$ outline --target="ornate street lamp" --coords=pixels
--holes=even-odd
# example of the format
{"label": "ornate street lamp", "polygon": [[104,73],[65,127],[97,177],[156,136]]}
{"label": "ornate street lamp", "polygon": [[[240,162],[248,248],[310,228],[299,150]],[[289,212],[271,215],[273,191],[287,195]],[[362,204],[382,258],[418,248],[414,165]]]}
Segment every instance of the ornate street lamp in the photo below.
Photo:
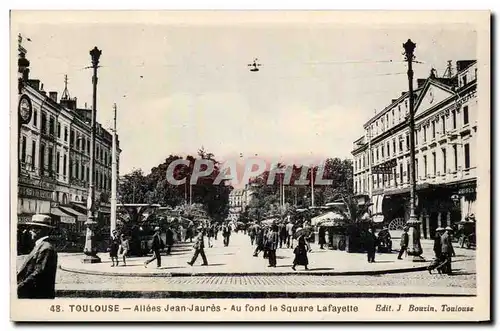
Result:
{"label": "ornate street lamp", "polygon": [[21,155],[20,151],[21,147],[20,144],[20,140],[22,125],[30,122],[32,115],[32,105],[31,100],[28,96],[23,94],[23,89],[28,79],[29,75],[29,71],[30,61],[26,59],[26,55],[27,51],[22,45],[22,37],[20,33],[18,36],[18,94],[19,98],[18,103],[18,129],[17,134],[18,168],[18,177],[21,172]]}
{"label": "ornate street lamp", "polygon": [[86,228],[86,235],[84,253],[86,255],[82,261],[84,263],[100,263],[101,259],[97,255],[97,250],[94,241],[94,233],[97,222],[95,220],[96,216],[95,215],[96,204],[95,197],[95,175],[94,171],[95,167],[95,145],[96,123],[96,116],[97,80],[98,82],[97,71],[99,61],[102,51],[95,46],[90,52],[92,62],[93,74],[92,80],[93,86],[93,100],[92,107],[91,130],[90,158],[89,177],[89,191],[87,203],[88,216],[85,224]]}
{"label": "ornate street lamp", "polygon": [[420,222],[416,215],[416,188],[415,155],[415,134],[414,111],[413,73],[412,64],[414,57],[414,51],[417,45],[409,39],[404,45],[403,43],[405,59],[408,63],[408,71],[407,71],[409,87],[409,116],[408,120],[409,124],[410,161],[410,215],[407,224],[409,228],[408,232],[409,238],[408,249],[407,251],[410,256],[424,260],[421,256],[423,252],[420,241]]}

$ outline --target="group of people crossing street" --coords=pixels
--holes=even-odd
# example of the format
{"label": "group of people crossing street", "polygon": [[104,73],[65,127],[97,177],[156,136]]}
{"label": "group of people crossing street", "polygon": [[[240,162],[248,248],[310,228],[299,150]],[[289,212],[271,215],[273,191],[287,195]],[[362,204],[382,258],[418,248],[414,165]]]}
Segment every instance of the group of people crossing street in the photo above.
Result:
{"label": "group of people crossing street", "polygon": [[450,275],[452,272],[452,257],[456,256],[452,243],[452,235],[453,229],[449,226],[445,228],[437,227],[435,235],[433,249],[435,255],[435,259],[428,269],[429,273],[432,273],[432,270],[437,270],[441,274],[446,274]]}
{"label": "group of people crossing street", "polygon": [[[308,254],[311,250],[311,244],[317,234],[318,249],[324,249],[329,247],[326,238],[326,227],[318,225],[315,232],[309,221],[303,220],[294,222],[289,218],[270,222],[252,222],[243,232],[249,236],[254,258],[258,257],[262,251],[264,257],[268,262],[268,267],[277,267],[277,251],[281,249],[293,249],[293,262],[291,268],[295,271],[297,266],[304,266],[304,270],[308,270],[309,262]],[[157,268],[162,267],[161,251],[165,250],[167,255],[171,255],[172,247],[175,242],[186,243],[193,243],[193,254],[187,264],[193,266],[200,255],[204,266],[208,265],[208,261],[205,248],[212,248],[218,237],[218,233],[222,234],[222,247],[229,247],[232,231],[237,231],[233,225],[226,221],[220,224],[207,221],[197,222],[198,226],[194,227],[194,222],[190,221],[187,225],[179,224],[175,227],[167,225],[162,239],[160,226],[155,227],[150,246],[151,257],[144,261],[144,268],[155,260]],[[428,268],[429,272],[436,270],[440,273],[451,274],[451,259],[455,254],[451,241],[452,231],[450,227],[443,228],[439,227],[436,231],[434,242],[435,261]],[[130,249],[130,241],[129,237],[114,230],[110,238],[109,252],[113,268],[121,263],[126,266],[128,253]],[[391,252],[390,245],[391,240],[389,232],[386,227],[376,235],[374,229],[369,228],[363,245],[367,254],[368,263],[375,263],[376,248],[380,246],[380,242],[385,242],[384,247],[388,245]],[[405,227],[402,231],[397,259],[401,260],[409,245],[408,227]],[[382,234],[387,235],[386,239]]]}
{"label": "group of people crossing street", "polygon": [[[250,244],[255,246],[253,256],[257,258],[262,251],[263,257],[269,261],[268,267],[277,267],[277,258],[276,253],[278,249],[289,248],[294,248],[294,258],[292,269],[295,270],[296,265],[303,265],[307,271],[309,262],[307,254],[311,249],[309,243],[310,238],[314,235],[312,229],[307,222],[301,223],[293,223],[290,219],[288,222],[282,221],[269,224],[264,224],[257,222],[250,227],[247,232],[250,238]],[[294,239],[297,245],[294,247]]]}

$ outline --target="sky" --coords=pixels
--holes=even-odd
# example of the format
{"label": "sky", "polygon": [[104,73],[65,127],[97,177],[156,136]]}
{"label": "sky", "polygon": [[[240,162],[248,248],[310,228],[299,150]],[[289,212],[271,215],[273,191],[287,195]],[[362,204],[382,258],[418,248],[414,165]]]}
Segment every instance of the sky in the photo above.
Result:
{"label": "sky", "polygon": [[[363,135],[362,125],[408,88],[402,44],[410,37],[416,44],[415,78],[427,78],[432,67],[442,76],[449,60],[476,59],[476,34],[469,25],[426,24],[416,25],[388,24],[381,26],[367,24],[327,23],[286,23],[278,24],[251,22],[236,24],[196,24],[187,20],[183,23],[158,20],[97,20],[88,15],[80,19],[70,20],[62,13],[39,22],[31,16],[19,16],[11,31],[12,35],[22,34],[31,64],[30,77],[42,80],[45,91],[58,91],[60,96],[64,88],[64,74],[68,75],[70,96],[78,98],[79,108],[92,103],[91,65],[89,51],[96,45],[101,51],[97,99],[98,120],[106,129],[112,126],[114,102],[118,109],[117,126],[121,148],[120,173],[124,174],[139,168],[147,173],[171,154],[177,155],[194,154],[202,146],[221,160],[240,156],[295,160],[304,157],[326,158],[333,157],[350,158],[354,140]],[[256,57],[261,65],[259,72],[251,72],[248,66]]]}

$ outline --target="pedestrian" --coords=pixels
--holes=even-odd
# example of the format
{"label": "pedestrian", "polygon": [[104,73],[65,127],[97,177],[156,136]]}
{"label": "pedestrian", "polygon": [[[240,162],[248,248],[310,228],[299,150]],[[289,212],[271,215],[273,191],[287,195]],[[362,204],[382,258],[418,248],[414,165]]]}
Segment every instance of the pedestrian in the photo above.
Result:
{"label": "pedestrian", "polygon": [[278,225],[273,225],[269,232],[268,230],[266,245],[267,246],[269,263],[268,267],[276,267],[277,262],[276,251],[279,245]]}
{"label": "pedestrian", "polygon": [[58,255],[53,244],[49,241],[49,236],[53,228],[50,217],[46,215],[33,215],[31,222],[24,223],[30,226],[30,232],[35,243],[35,245],[24,261],[17,275],[17,294],[19,299],[55,299],[55,282],[56,276]]}
{"label": "pedestrian", "polygon": [[217,240],[219,229],[220,225],[219,227],[219,224],[214,224],[214,240]]}
{"label": "pedestrian", "polygon": [[206,228],[205,228],[206,230],[207,244],[209,248],[213,247],[212,243],[213,233],[213,228],[211,224],[208,224]]}
{"label": "pedestrian", "polygon": [[179,240],[180,242],[184,242],[185,240],[185,230],[183,226],[181,225],[183,224],[179,224],[178,230],[179,234]]}
{"label": "pedestrian", "polygon": [[286,244],[287,236],[286,224],[285,224],[283,220],[280,224],[278,229],[279,233],[279,248],[281,248]]}
{"label": "pedestrian", "polygon": [[453,249],[451,239],[451,234],[452,230],[449,226],[445,228],[445,232],[444,233],[441,237],[441,246],[442,268],[442,272],[449,275],[452,273],[452,263],[451,256],[452,258]]}
{"label": "pedestrian", "polygon": [[367,234],[366,241],[367,259],[369,263],[374,263],[375,261],[375,256],[377,244],[377,238],[374,233],[374,229],[370,227]]}
{"label": "pedestrian", "polygon": [[112,266],[110,267],[118,266],[119,264],[118,254],[120,245],[120,238],[119,238],[117,230],[113,230],[110,238],[109,251],[110,257],[112,262]]}
{"label": "pedestrian", "polygon": [[255,227],[253,224],[249,229],[248,233],[250,238],[251,244],[252,247],[254,245],[256,233],[255,232]]}
{"label": "pedestrian", "polygon": [[287,225],[286,223],[287,241],[287,248],[291,248],[293,247],[293,243],[294,225],[289,218]]}
{"label": "pedestrian", "polygon": [[268,254],[269,252],[267,244],[267,238],[270,228],[268,228],[267,226],[263,228],[263,244],[262,242],[263,250],[263,257],[264,259],[268,259]]}
{"label": "pedestrian", "polygon": [[441,245],[441,237],[444,231],[445,230],[441,227],[437,227],[434,239],[433,249],[435,256],[435,258],[433,262],[429,265],[428,270],[431,275],[432,271],[432,270],[437,269],[438,273],[442,273],[442,267],[440,266],[443,262],[442,258]]}
{"label": "pedestrian", "polygon": [[256,247],[253,256],[256,257],[257,257],[260,252],[260,251],[264,251],[264,229],[257,223],[255,226],[255,231],[256,235],[255,237]]}
{"label": "pedestrian", "polygon": [[406,252],[408,247],[409,241],[408,231],[408,227],[404,227],[403,232],[401,235],[400,244],[400,250],[397,258],[400,260],[402,260],[402,256],[404,252]]}
{"label": "pedestrian", "polygon": [[305,266],[305,270],[308,270],[308,258],[307,254],[308,250],[308,246],[305,239],[304,235],[300,235],[298,239],[297,240],[298,243],[294,250],[295,257],[293,263],[292,269],[296,271],[295,267],[298,265],[303,265]]}
{"label": "pedestrian", "polygon": [[126,266],[126,258],[130,249],[129,239],[128,238],[125,234],[121,234],[121,242],[119,251],[122,256],[122,258],[124,266]]}
{"label": "pedestrian", "polygon": [[323,226],[319,226],[318,233],[318,244],[320,245],[320,249],[324,249],[324,245],[326,244],[326,237],[325,239],[326,233],[326,228]]}
{"label": "pedestrian", "polygon": [[201,255],[203,261],[202,266],[207,266],[208,262],[204,251],[204,231],[202,227],[198,227],[199,232],[196,238],[195,239],[195,244],[193,245],[194,251],[193,257],[192,258],[190,262],[186,262],[191,266],[193,266],[199,254],[200,255]]}
{"label": "pedestrian", "polygon": [[165,244],[167,248],[166,255],[171,255],[171,250],[174,243],[174,233],[170,226],[167,226],[166,232],[165,243]]}
{"label": "pedestrian", "polygon": [[152,241],[151,250],[153,253],[153,257],[148,260],[144,262],[144,267],[147,268],[148,264],[155,260],[157,261],[157,268],[161,268],[161,257],[160,250],[164,248],[164,244],[160,236],[160,227],[156,226],[154,229],[154,233]]}
{"label": "pedestrian", "polygon": [[231,229],[230,225],[226,222],[224,226],[223,227],[222,232],[224,240],[224,245],[226,248],[229,244],[229,241],[231,233]]}

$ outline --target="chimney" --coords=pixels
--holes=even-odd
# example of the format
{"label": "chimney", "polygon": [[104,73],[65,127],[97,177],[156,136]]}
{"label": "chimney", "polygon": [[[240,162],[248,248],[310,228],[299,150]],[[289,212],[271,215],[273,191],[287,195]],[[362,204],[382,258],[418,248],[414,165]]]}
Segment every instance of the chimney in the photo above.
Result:
{"label": "chimney", "polygon": [[29,79],[29,74],[30,70],[31,69],[27,68],[23,71],[22,76],[23,76],[22,78],[24,82],[27,82]]}
{"label": "chimney", "polygon": [[35,79],[31,79],[29,80],[28,81],[28,85],[29,85],[36,90],[39,90],[40,88],[40,80]]}
{"label": "chimney", "polygon": [[457,61],[456,64],[457,72],[459,72],[461,71],[473,63],[477,61],[475,60],[459,60],[461,61]]}
{"label": "chimney", "polygon": [[426,80],[427,79],[417,79],[417,88],[420,88],[425,84]]}
{"label": "chimney", "polygon": [[58,100],[57,99],[58,93],[53,91],[49,92],[49,98],[52,99],[56,104]]}
{"label": "chimney", "polygon": [[71,110],[75,111],[77,107],[77,99],[75,98],[70,98],[68,99],[61,99],[60,102],[61,105]]}
{"label": "chimney", "polygon": [[40,93],[44,95],[45,97],[47,95],[46,91],[44,91],[43,87],[43,83],[41,83],[40,86]]}

